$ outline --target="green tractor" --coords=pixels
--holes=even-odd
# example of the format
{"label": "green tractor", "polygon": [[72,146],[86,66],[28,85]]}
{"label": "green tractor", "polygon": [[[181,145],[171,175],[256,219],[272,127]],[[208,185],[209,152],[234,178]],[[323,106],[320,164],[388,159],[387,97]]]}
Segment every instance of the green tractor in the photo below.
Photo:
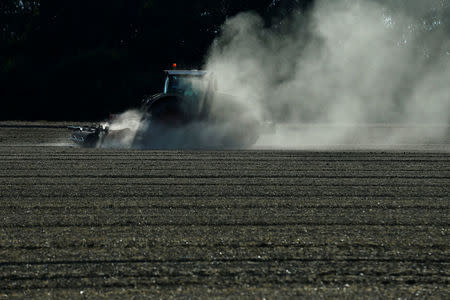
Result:
{"label": "green tractor", "polygon": [[137,130],[128,128],[114,129],[114,118],[103,124],[82,127],[74,126],[69,127],[73,132],[71,138],[75,143],[88,147],[107,146],[125,139],[129,141],[128,146],[140,148],[214,148],[223,147],[242,148],[250,146],[255,143],[259,135],[259,122],[249,114],[239,100],[235,97],[217,92],[217,82],[213,74],[206,71],[190,70],[167,70],[163,92],[154,95],[144,100],[139,111],[140,118]]}

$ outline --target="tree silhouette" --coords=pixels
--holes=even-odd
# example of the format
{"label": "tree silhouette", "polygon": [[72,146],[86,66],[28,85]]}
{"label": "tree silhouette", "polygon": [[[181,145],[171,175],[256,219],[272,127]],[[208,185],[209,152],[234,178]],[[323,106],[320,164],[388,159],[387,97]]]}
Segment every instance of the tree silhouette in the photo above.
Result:
{"label": "tree silhouette", "polygon": [[[62,0],[1,0],[0,5],[0,96],[6,108],[0,111],[0,119],[55,119],[89,120],[103,118],[111,112],[116,112],[139,103],[144,95],[160,91],[162,84],[162,71],[174,62],[187,67],[197,67],[202,65],[204,57],[211,43],[220,32],[224,21],[243,11],[254,11],[263,17],[268,26],[278,19],[288,16],[295,10],[307,11],[314,4],[314,0],[164,0],[80,0],[76,1]],[[450,30],[449,19],[438,15],[441,28]],[[430,9],[431,19],[435,17]]]}

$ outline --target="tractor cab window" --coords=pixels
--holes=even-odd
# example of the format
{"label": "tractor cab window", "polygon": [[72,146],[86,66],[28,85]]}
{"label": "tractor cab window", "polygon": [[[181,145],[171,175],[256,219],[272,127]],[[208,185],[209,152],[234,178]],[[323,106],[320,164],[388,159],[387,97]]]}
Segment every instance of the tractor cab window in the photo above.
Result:
{"label": "tractor cab window", "polygon": [[206,85],[205,81],[203,77],[197,76],[187,76],[171,75],[166,78],[164,93],[173,93],[182,95],[188,97],[196,97],[200,96],[206,89]]}

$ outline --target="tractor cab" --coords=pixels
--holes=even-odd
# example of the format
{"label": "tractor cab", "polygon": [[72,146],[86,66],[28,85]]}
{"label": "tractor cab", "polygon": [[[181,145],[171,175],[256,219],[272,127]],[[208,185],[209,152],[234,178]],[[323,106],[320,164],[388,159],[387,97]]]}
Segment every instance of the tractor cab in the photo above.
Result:
{"label": "tractor cab", "polygon": [[193,94],[202,93],[206,90],[208,84],[207,79],[207,71],[185,71],[171,70],[166,72],[166,76],[164,88],[164,94],[178,94],[184,96],[192,96]]}
{"label": "tractor cab", "polygon": [[217,88],[217,83],[212,73],[206,71],[190,70],[165,70],[166,76],[163,94],[177,94],[181,96],[185,96],[189,97],[202,95],[208,92],[214,92]]}
{"label": "tractor cab", "polygon": [[167,107],[171,103],[177,103],[175,106],[182,108],[185,113],[191,115],[191,118],[204,118],[208,112],[210,105],[217,87],[216,81],[212,73],[206,71],[192,70],[165,70],[165,82],[163,92],[149,102],[150,106],[148,107],[161,106]]}

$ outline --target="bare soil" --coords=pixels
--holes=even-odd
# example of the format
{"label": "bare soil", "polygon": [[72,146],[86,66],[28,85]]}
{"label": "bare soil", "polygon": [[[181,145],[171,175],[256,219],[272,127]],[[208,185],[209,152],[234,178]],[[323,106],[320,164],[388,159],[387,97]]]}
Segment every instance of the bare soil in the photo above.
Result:
{"label": "bare soil", "polygon": [[332,298],[428,297],[447,298],[450,294],[450,153],[445,151],[257,151],[152,151],[117,149],[84,149],[70,146],[65,123],[2,123],[0,127],[0,299],[10,297],[28,298],[69,297],[122,298],[154,296],[166,298],[171,296],[276,298],[285,297]]}

